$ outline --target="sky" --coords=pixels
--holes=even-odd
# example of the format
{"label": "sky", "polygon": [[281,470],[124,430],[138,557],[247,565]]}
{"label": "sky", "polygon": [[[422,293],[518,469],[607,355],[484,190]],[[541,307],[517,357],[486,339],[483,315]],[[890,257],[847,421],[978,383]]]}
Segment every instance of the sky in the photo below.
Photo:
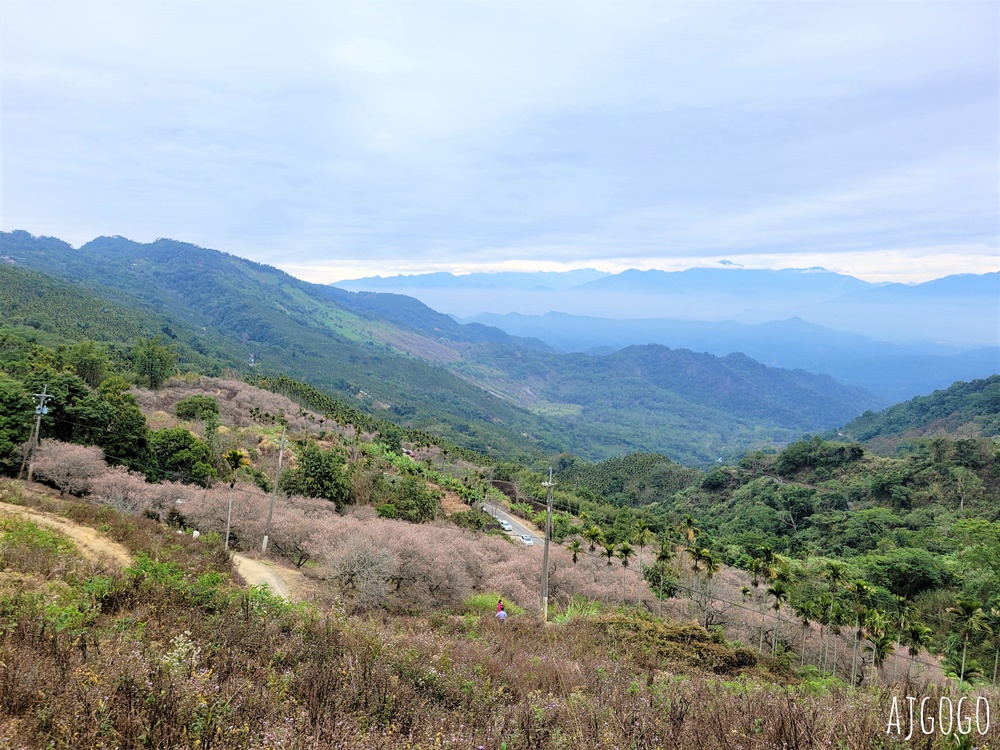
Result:
{"label": "sky", "polygon": [[313,282],[441,271],[682,269],[728,262],[754,268],[822,267],[872,281],[917,282],[952,274],[1000,270],[1000,3],[965,0],[794,0],[654,0],[357,0],[142,0],[4,0],[0,21],[0,228],[62,238],[76,247],[102,234],[148,242],[164,236],[266,263]]}

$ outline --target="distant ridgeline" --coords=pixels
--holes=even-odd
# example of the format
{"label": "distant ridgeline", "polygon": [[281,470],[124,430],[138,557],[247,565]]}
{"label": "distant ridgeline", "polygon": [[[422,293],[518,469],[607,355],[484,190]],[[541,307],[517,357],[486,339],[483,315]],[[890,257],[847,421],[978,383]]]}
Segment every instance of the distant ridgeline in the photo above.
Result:
{"label": "distant ridgeline", "polygon": [[[886,403],[863,389],[846,386],[828,376],[765,366],[740,353],[722,357],[658,345],[632,346],[607,356],[557,353],[536,339],[522,339],[488,326],[461,324],[406,296],[349,292],[304,282],[276,269],[213,250],[166,239],[143,245],[120,237],[101,237],[77,249],[58,239],[0,232],[0,254],[7,257],[0,283],[18,292],[4,295],[6,319],[37,340],[74,342],[84,337],[123,345],[138,332],[176,347],[179,367],[210,372],[232,369],[246,374],[252,355],[255,373],[273,378],[282,375],[353,403],[360,412],[486,455],[538,461],[565,450],[592,461],[635,452],[659,452],[687,465],[710,465],[764,445],[790,443],[805,434],[822,433]],[[81,307],[79,316],[59,323],[55,303]],[[91,328],[82,328],[80,320],[94,320]]]}

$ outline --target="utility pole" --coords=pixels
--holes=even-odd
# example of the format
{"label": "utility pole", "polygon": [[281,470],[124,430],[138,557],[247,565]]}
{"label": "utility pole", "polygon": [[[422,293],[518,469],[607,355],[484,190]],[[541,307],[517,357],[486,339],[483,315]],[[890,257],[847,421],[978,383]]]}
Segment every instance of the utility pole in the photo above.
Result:
{"label": "utility pole", "polygon": [[231,487],[228,503],[228,508],[226,529],[225,538],[225,550],[229,551],[229,546],[231,522],[234,488]]}
{"label": "utility pole", "polygon": [[548,597],[549,555],[549,544],[551,536],[552,498],[552,487],[554,483],[552,479],[552,469],[550,466],[549,473],[549,481],[541,484],[547,488],[547,503],[546,524],[543,554],[543,566],[541,580],[541,605],[543,622],[547,622]]}
{"label": "utility pole", "polygon": [[27,480],[32,482],[33,470],[33,462],[35,450],[40,437],[40,427],[41,417],[48,413],[47,401],[53,397],[47,393],[47,383],[40,394],[34,394],[34,398],[39,402],[35,410],[36,416],[36,420],[29,443],[28,447],[23,458],[19,476],[23,473],[25,464],[27,461],[28,469]]}
{"label": "utility pole", "polygon": [[278,492],[278,485],[280,477],[285,439],[286,427],[283,426],[279,448],[279,457],[278,464],[275,476],[275,486],[271,496],[268,515],[263,536],[262,549],[262,553],[266,553],[268,542],[268,538],[273,512],[275,494]]}

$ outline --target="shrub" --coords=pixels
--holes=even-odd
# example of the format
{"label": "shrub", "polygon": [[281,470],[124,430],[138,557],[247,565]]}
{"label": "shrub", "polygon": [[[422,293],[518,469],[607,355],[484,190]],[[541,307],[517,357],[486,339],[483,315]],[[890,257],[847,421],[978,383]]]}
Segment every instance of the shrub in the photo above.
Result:
{"label": "shrub", "polygon": [[197,394],[183,399],[175,405],[175,413],[178,418],[190,420],[200,420],[204,419],[209,415],[219,416],[220,410],[218,400],[214,397],[205,395]]}

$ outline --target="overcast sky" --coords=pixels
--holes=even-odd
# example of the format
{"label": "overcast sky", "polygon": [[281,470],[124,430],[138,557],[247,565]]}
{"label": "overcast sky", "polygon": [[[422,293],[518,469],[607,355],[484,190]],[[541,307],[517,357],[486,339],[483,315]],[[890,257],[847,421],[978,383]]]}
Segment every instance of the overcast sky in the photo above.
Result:
{"label": "overcast sky", "polygon": [[872,280],[920,281],[951,274],[1000,269],[1000,4],[993,0],[819,2],[616,0],[323,1],[151,0],[58,2],[3,0],[0,225],[81,244],[99,235],[121,235],[143,242],[166,236],[265,262],[313,282],[430,271],[688,268],[727,260],[750,267],[822,267]]}

